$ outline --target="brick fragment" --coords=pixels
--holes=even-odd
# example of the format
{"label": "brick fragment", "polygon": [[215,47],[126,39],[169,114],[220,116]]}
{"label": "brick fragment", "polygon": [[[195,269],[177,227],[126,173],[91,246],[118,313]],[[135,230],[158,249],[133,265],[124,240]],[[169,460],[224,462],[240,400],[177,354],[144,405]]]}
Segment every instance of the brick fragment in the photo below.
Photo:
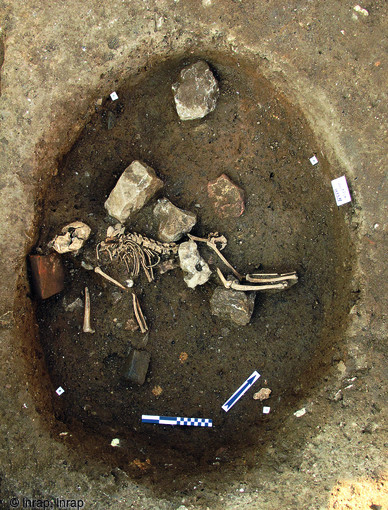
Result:
{"label": "brick fragment", "polygon": [[47,255],[30,255],[29,257],[32,275],[32,283],[35,294],[41,299],[46,299],[62,291],[64,287],[64,270],[61,258],[58,254],[54,253]]}

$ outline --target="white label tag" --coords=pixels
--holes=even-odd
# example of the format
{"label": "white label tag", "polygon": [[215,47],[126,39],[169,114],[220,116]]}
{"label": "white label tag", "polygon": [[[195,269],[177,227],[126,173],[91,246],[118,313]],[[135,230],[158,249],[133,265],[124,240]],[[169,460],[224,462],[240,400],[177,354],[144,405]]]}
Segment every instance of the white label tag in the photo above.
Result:
{"label": "white label tag", "polygon": [[351,201],[351,198],[345,175],[331,181],[332,186],[336,201],[337,207],[347,203]]}
{"label": "white label tag", "polygon": [[61,386],[57,388],[56,392],[59,396],[63,394],[64,392],[64,390]]}
{"label": "white label tag", "polygon": [[316,156],[315,155],[311,157],[310,160],[310,161],[313,166],[317,164],[318,164],[318,160]]}
{"label": "white label tag", "polygon": [[114,101],[118,99],[118,96],[116,92],[112,92],[110,95],[110,96],[113,102]]}

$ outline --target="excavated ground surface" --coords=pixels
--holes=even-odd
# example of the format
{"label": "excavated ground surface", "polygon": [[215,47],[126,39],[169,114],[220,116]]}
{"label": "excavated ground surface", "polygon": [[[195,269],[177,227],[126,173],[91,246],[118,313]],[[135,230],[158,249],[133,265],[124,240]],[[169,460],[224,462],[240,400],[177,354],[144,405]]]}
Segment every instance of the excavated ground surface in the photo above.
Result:
{"label": "excavated ground surface", "polygon": [[[295,0],[284,3],[230,2],[114,1],[97,5],[91,0],[41,5],[11,0],[1,5],[0,59],[1,111],[1,270],[3,286],[0,296],[0,387],[0,498],[7,509],[10,497],[61,498],[84,499],[86,508],[176,509],[182,504],[189,508],[384,508],[386,501],[384,442],[386,342],[385,316],[386,198],[384,165],[387,150],[385,66],[387,24],[385,2],[373,1],[355,11],[353,3],[333,0],[323,3]],[[120,402],[106,412],[107,404],[97,402],[102,421],[80,408],[83,393],[62,400],[64,408],[53,408],[54,377],[68,377],[63,360],[59,366],[59,347],[66,349],[66,356],[84,346],[81,335],[56,345],[53,353],[41,349],[25,268],[26,255],[37,245],[42,217],[38,215],[52,175],[59,181],[71,159],[61,162],[94,114],[98,99],[117,89],[125,97],[128,76],[140,77],[157,63],[180,54],[203,55],[220,68],[220,77],[231,85],[221,98],[230,121],[227,131],[217,131],[223,120],[198,130],[171,124],[172,108],[141,97],[141,88],[134,88],[143,110],[125,107],[114,128],[105,132],[106,120],[102,117],[99,132],[108,142],[118,136],[117,144],[103,148],[112,181],[95,190],[102,199],[131,158],[140,155],[164,178],[169,198],[181,193],[177,206],[192,207],[182,167],[173,165],[192,147],[191,168],[197,169],[195,157],[203,161],[210,136],[222,159],[230,152],[241,167],[227,164],[235,183],[265,192],[247,193],[247,231],[242,246],[235,243],[240,232],[217,221],[214,227],[229,236],[228,256],[241,271],[262,263],[265,269],[296,269],[302,274],[301,283],[282,295],[268,296],[257,302],[253,326],[287,327],[287,319],[280,321],[277,309],[291,314],[292,306],[311,305],[317,291],[319,304],[306,315],[312,349],[299,360],[292,349],[281,364],[302,369],[311,358],[311,368],[294,387],[285,372],[273,375],[282,353],[271,350],[271,341],[284,347],[286,328],[259,340],[272,378],[267,380],[278,395],[289,385],[281,404],[273,399],[274,412],[263,425],[261,414],[256,414],[258,437],[252,439],[253,445],[238,452],[220,447],[216,463],[207,465],[208,471],[179,470],[170,476],[157,455],[137,454],[131,446],[118,450],[95,440],[100,423],[111,424]],[[142,284],[141,299],[151,325],[149,348],[152,353],[150,380],[142,389],[146,403],[164,354],[158,348],[173,313],[169,307],[163,323],[149,306],[176,275],[161,275],[154,290]],[[251,59],[251,73],[263,74],[276,89],[268,99],[280,120],[252,104],[257,95],[245,70],[230,75],[231,53],[238,60]],[[169,362],[181,380],[200,362],[201,344],[182,344],[189,357],[185,365],[174,364],[182,336],[177,334],[176,344],[168,346]],[[352,205],[335,208],[329,179],[346,173],[353,197]],[[301,175],[288,148],[296,142],[302,154],[301,166],[307,169],[306,196],[294,205],[289,196],[301,194],[302,182],[285,180],[284,175]],[[335,290],[333,320],[339,338],[327,334],[328,350],[311,357],[313,344],[322,340],[328,315],[333,309],[326,301],[330,289]],[[91,277],[94,321],[99,319],[111,289]],[[243,381],[230,379],[226,368],[218,382],[222,395],[210,397],[219,404]],[[130,111],[136,115],[128,122],[135,145],[124,148],[118,141]],[[214,225],[204,201],[199,233]],[[248,396],[240,404],[248,419],[256,402]],[[321,278],[302,260],[310,255],[327,279]],[[357,276],[340,284],[354,256]],[[66,328],[77,328],[82,318],[75,314],[66,319]],[[73,417],[85,418],[88,427],[68,427]],[[314,170],[306,158],[316,151],[321,165]],[[265,170],[256,181],[247,171],[250,165]],[[212,162],[202,179],[219,172],[217,160]],[[104,383],[111,369],[101,365],[97,376]],[[69,220],[61,215],[47,223],[52,228]],[[254,140],[252,127],[262,114],[268,125],[258,125]],[[162,133],[163,126],[175,137],[177,148]],[[169,397],[168,380],[156,405]],[[197,370],[214,368],[208,356]],[[222,348],[227,343],[212,332],[212,340]],[[294,116],[300,110],[314,133],[313,138],[303,119]],[[190,295],[202,312],[198,290]],[[307,412],[299,419],[292,413],[303,406]],[[190,445],[191,431],[187,430],[181,444]],[[285,229],[287,223],[295,229],[302,224],[300,235]],[[144,122],[144,109],[154,114],[151,122]],[[260,151],[266,165],[259,165],[254,150]],[[244,120],[244,130],[238,128],[234,113]],[[146,470],[148,483],[134,479]],[[300,242],[298,254],[290,244],[293,238]],[[88,165],[97,155],[82,153]],[[342,314],[358,298],[347,319]],[[332,254],[315,252],[315,247],[329,249]],[[91,368],[84,351],[84,372]],[[106,101],[97,116],[111,107]],[[165,107],[171,114],[157,119]],[[238,406],[230,421],[237,423]],[[95,205],[97,221],[103,210]],[[177,141],[184,128],[186,141]],[[216,109],[212,121],[224,112]],[[252,220],[257,208],[263,215]],[[247,348],[242,341],[236,354]],[[218,63],[213,55],[226,55]],[[238,82],[240,95],[232,95]],[[104,296],[95,295],[100,284]],[[311,225],[302,212],[310,213]],[[126,153],[119,157],[116,146]]]}
{"label": "excavated ground surface", "polygon": [[[215,111],[202,120],[180,123],[174,108],[171,86],[186,60],[173,61],[155,69],[135,86],[118,89],[119,101],[105,100],[67,157],[44,200],[39,252],[47,252],[47,244],[66,222],[78,219],[87,222],[94,232],[83,254],[65,257],[67,273],[66,291],[36,306],[44,351],[55,388],[61,385],[67,390],[61,399],[55,398],[56,415],[67,424],[76,419],[95,431],[105,431],[107,445],[113,437],[128,438],[128,447],[137,446],[133,454],[152,458],[154,463],[163,466],[171,462],[175,469],[193,470],[200,461],[214,463],[220,448],[244,450],[246,444],[257,444],[266,428],[273,429],[284,404],[299,384],[316,351],[338,339],[346,324],[352,298],[350,290],[352,263],[351,248],[342,215],[333,201],[329,168],[302,117],[246,64],[225,65],[225,57],[211,60],[219,79],[221,94]],[[180,269],[158,276],[150,285],[143,274],[133,289],[139,296],[149,327],[148,349],[152,359],[147,381],[142,387],[125,383],[122,376],[130,348],[141,343],[141,333],[124,329],[132,315],[132,297],[81,266],[82,259],[97,265],[95,245],[105,238],[106,228],[117,221],[108,217],[102,204],[125,167],[134,159],[141,159],[155,168],[164,181],[163,195],[180,207],[198,213],[198,222],[193,232],[200,237],[219,230],[229,241],[224,255],[244,274],[259,270],[268,272],[296,270],[300,278],[298,284],[286,292],[258,295],[252,323],[245,327],[211,316],[210,298],[219,281],[216,275],[208,284],[193,290],[187,288]],[[246,211],[238,218],[221,218],[207,195],[207,183],[224,172],[245,191]],[[257,386],[270,386],[272,397],[265,403],[273,407],[270,420],[262,415],[262,404],[252,401],[252,393],[226,415],[220,406],[256,368],[263,375]],[[184,430],[177,428],[140,425],[141,414],[208,417],[214,420],[213,430]],[[153,201],[127,223],[127,229],[156,238],[157,225],[152,213]],[[71,313],[65,306],[82,297],[85,285],[91,290],[93,335],[82,333],[83,308]],[[124,264],[108,263],[103,268],[122,283],[129,277]],[[214,270],[216,255],[201,250]],[[308,158],[315,152],[321,162],[314,168]],[[152,390],[159,385],[164,392],[154,397]],[[165,445],[174,450],[166,459]],[[187,353],[187,361],[180,362],[181,353]],[[178,464],[178,452],[185,454]]]}

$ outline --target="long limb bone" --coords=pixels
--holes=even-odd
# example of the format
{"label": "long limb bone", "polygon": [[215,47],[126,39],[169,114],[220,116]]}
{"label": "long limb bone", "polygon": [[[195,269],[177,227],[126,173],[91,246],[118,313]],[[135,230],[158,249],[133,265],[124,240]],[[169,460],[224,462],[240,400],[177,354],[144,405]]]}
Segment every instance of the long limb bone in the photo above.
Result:
{"label": "long limb bone", "polygon": [[124,290],[128,290],[123,285],[116,280],[111,277],[105,273],[103,272],[99,266],[98,266],[94,268],[95,273],[99,274],[112,283],[117,286]]}
{"label": "long limb bone", "polygon": [[284,289],[287,287],[287,283],[282,283],[267,285],[242,285],[235,282],[226,280],[226,279],[218,267],[217,272],[223,284],[226,288],[230,288],[234,290],[243,291],[260,291],[278,289]]}
{"label": "long limb bone", "polygon": [[148,331],[148,327],[147,325],[143,314],[137,297],[133,292],[132,294],[133,302],[133,306],[136,319],[139,325],[140,329],[142,333],[146,333]]}
{"label": "long limb bone", "polygon": [[245,279],[249,282],[256,283],[266,283],[279,282],[288,280],[297,282],[298,278],[295,271],[291,273],[279,274],[247,274]]}
{"label": "long limb bone", "polygon": [[85,304],[84,317],[83,328],[83,332],[88,333],[96,333],[94,332],[96,331],[91,328],[90,319],[90,297],[89,290],[86,286],[85,289]]}
{"label": "long limb bone", "polygon": [[202,238],[188,234],[189,238],[195,241],[201,242],[205,242],[218,256],[223,262],[226,266],[230,268],[235,276],[241,281],[243,277],[226,259],[217,247],[215,242],[223,242],[222,249],[226,245],[226,241],[224,236],[214,237],[209,236],[208,238]]}

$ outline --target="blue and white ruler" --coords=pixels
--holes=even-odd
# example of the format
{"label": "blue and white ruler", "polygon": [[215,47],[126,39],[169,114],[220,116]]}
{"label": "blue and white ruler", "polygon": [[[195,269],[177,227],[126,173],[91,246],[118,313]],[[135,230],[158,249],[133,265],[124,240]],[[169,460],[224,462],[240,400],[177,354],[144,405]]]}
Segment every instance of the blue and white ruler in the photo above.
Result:
{"label": "blue and white ruler", "polygon": [[212,427],[212,420],[210,419],[197,418],[177,417],[162,416],[146,415],[142,415],[142,423],[150,423],[168,425],[179,425],[201,427]]}
{"label": "blue and white ruler", "polygon": [[260,374],[255,370],[251,375],[236,391],[223,405],[222,408],[227,413],[231,408],[260,377]]}

